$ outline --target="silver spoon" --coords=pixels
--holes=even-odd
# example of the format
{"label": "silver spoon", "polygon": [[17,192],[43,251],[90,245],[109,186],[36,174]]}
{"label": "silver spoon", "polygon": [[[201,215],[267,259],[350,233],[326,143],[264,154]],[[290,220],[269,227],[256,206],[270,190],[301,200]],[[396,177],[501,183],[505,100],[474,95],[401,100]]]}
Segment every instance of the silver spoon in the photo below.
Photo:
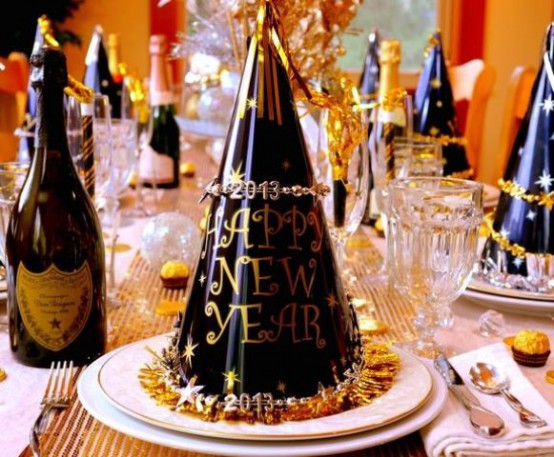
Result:
{"label": "silver spoon", "polygon": [[470,378],[475,387],[482,392],[488,394],[496,394],[500,393],[514,410],[519,413],[519,420],[522,425],[529,428],[537,428],[547,425],[546,421],[523,406],[521,402],[514,396],[509,391],[510,382],[508,378],[500,372],[492,365],[484,363],[478,363],[470,368]]}

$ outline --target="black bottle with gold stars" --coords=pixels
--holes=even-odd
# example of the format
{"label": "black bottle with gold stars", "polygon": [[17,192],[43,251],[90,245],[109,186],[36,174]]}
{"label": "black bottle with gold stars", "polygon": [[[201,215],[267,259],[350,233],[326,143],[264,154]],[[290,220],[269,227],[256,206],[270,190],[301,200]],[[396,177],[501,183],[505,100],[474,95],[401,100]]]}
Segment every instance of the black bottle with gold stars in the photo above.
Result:
{"label": "black bottle with gold stars", "polygon": [[181,378],[186,387],[202,386],[201,394],[219,396],[248,394],[253,399],[258,394],[284,398],[316,395],[321,389],[336,385],[345,379],[345,371],[360,358],[359,334],[354,313],[342,285],[320,201],[321,191],[315,181],[300,126],[292,94],[290,72],[307,92],[291,63],[272,1],[261,5],[255,34],[251,38],[246,61],[218,175],[206,190],[211,202],[201,253],[198,260],[176,344]]}
{"label": "black bottle with gold stars", "polygon": [[444,175],[465,178],[471,178],[473,173],[466,157],[465,139],[461,137],[458,130],[452,90],[448,75],[442,48],[440,32],[436,31],[430,38],[425,53],[425,59],[414,98],[414,132],[425,137],[434,137],[441,142],[444,161]]}
{"label": "black bottle with gold stars", "polygon": [[502,192],[494,215],[488,216],[492,229],[482,255],[486,268],[494,268],[501,272],[526,276],[531,273],[529,263],[531,259],[535,271],[537,261],[549,262],[546,258],[550,255],[552,266],[554,251],[554,95],[554,22],[548,26],[544,43],[541,66],[533,86],[527,112],[516,136],[503,178],[499,183]]}

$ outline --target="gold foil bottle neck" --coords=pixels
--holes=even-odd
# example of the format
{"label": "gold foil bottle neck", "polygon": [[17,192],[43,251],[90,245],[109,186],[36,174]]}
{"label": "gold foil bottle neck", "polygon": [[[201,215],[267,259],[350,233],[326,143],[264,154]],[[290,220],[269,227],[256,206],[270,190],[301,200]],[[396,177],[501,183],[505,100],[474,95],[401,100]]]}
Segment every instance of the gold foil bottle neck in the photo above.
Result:
{"label": "gold foil bottle neck", "polygon": [[380,62],[383,66],[383,64],[399,64],[401,59],[401,46],[400,41],[392,39],[388,40],[382,40],[380,47]]}

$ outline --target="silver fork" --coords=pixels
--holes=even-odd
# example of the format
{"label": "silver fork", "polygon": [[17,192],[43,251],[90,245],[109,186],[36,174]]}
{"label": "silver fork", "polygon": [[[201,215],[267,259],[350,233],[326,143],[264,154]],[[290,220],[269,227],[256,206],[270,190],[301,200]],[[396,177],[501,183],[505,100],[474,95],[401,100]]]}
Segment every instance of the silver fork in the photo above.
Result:
{"label": "silver fork", "polygon": [[64,361],[63,363],[59,362],[52,362],[50,369],[48,381],[41,403],[41,410],[30,432],[29,439],[30,447],[34,457],[40,457],[41,454],[39,438],[43,432],[50,413],[53,409],[64,409],[68,407],[70,402],[70,390],[73,384],[73,362]]}

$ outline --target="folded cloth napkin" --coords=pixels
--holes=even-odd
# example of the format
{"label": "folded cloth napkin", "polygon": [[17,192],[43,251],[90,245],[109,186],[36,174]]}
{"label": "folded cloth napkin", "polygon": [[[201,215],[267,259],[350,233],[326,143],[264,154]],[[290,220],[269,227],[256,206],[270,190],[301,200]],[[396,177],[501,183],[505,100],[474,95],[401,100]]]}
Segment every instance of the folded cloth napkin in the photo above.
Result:
{"label": "folded cloth napkin", "polygon": [[[497,343],[449,359],[468,387],[485,407],[495,412],[505,421],[506,432],[499,438],[484,438],[473,432],[469,420],[468,412],[453,395],[449,394],[443,410],[435,420],[420,431],[427,454],[431,457],[503,456],[507,457],[554,456],[554,410],[522,373],[509,351],[503,343]],[[535,429],[526,428],[520,425],[518,415],[500,395],[487,395],[476,390],[470,382],[469,371],[472,365],[478,362],[490,363],[503,372],[511,381],[510,391],[529,409],[547,421],[547,426]]]}

